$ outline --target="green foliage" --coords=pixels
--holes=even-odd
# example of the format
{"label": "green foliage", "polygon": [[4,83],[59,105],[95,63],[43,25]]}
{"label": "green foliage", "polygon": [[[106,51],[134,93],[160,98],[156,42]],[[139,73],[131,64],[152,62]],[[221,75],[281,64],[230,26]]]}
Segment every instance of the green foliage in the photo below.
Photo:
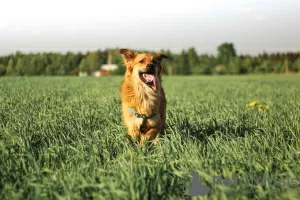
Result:
{"label": "green foliage", "polygon": [[[212,185],[212,176],[232,177],[234,175],[244,178],[245,182],[252,183],[254,177],[258,176],[276,178],[299,178],[300,126],[300,81],[298,76],[193,77],[164,77],[163,83],[168,101],[167,110],[167,124],[166,135],[161,138],[160,144],[151,148],[141,148],[129,142],[126,137],[126,130],[121,121],[121,102],[118,92],[122,77],[83,78],[69,77],[1,77],[0,84],[0,200],[29,199],[165,199],[190,199],[187,195],[193,171],[199,172],[202,182],[211,188],[210,193],[202,199],[300,199],[299,185],[291,185],[285,184],[260,186],[259,184],[235,186]],[[261,113],[256,110],[247,110],[244,104],[257,100],[271,106],[271,110]]]}
{"label": "green foliage", "polygon": [[[178,53],[173,53],[169,50],[161,50],[160,53],[166,54],[169,58],[163,60],[163,73],[166,75],[188,75],[192,74],[197,75],[226,74],[239,75],[237,74],[262,73],[281,73],[285,72],[285,63],[287,63],[290,72],[300,72],[299,53],[291,53],[293,52],[268,54],[265,52],[257,56],[243,55],[237,56],[233,43],[224,43],[218,46],[218,56],[204,54],[198,55],[194,47],[189,48]],[[68,75],[78,75],[79,72],[86,72],[89,74],[100,69],[103,64],[109,63],[118,65],[118,69],[110,74],[115,74],[119,75],[124,74],[125,70],[122,59],[117,49],[107,49],[88,52],[86,54],[67,52],[66,54],[54,53],[50,53],[24,54],[20,52],[16,52],[16,54],[0,57],[0,63],[7,67],[5,76],[20,75]],[[138,52],[146,52],[155,54],[160,51],[154,52],[138,49],[132,49]]]}
{"label": "green foliage", "polygon": [[220,64],[228,64],[230,62],[231,58],[235,57],[236,55],[236,51],[233,44],[231,43],[224,43],[217,47],[218,51],[218,59]]}
{"label": "green foliage", "polygon": [[252,73],[253,71],[253,62],[250,56],[247,56],[242,59],[243,65],[244,67],[243,72],[248,73]]}
{"label": "green foliage", "polygon": [[86,58],[87,62],[88,68],[87,72],[90,73],[91,73],[96,70],[99,70],[100,68],[99,60],[99,56],[98,52],[89,52]]}
{"label": "green foliage", "polygon": [[34,56],[32,56],[29,60],[25,69],[26,74],[29,75],[36,75],[37,71],[36,70],[36,57]]}
{"label": "green foliage", "polygon": [[229,62],[227,65],[227,72],[230,74],[239,74],[240,70],[240,64],[241,66],[240,59],[236,57],[230,57]]}
{"label": "green foliage", "polygon": [[217,65],[215,68],[215,73],[219,75],[223,75],[226,74],[226,67],[223,65]]}
{"label": "green foliage", "polygon": [[19,57],[17,61],[16,68],[16,74],[19,75],[24,75],[24,70],[25,66],[24,59],[21,57]]}
{"label": "green foliage", "polygon": [[62,65],[60,65],[57,72],[57,75],[63,76],[66,75],[66,70],[64,66]]}
{"label": "green foliage", "polygon": [[122,65],[118,65],[118,66],[117,70],[111,72],[110,74],[115,75],[124,75],[126,71],[126,67]]}
{"label": "green foliage", "polygon": [[163,60],[162,67],[163,65],[163,69],[162,72],[166,75],[172,75],[173,73],[173,62],[174,64],[172,53],[171,54],[170,50],[161,50],[161,54],[162,53],[168,56],[168,58]]}
{"label": "green foliage", "polygon": [[54,65],[52,64],[48,64],[46,67],[45,71],[45,75],[56,75],[56,69]]}
{"label": "green foliage", "polygon": [[10,75],[15,75],[15,71],[14,66],[13,58],[10,58],[8,62],[8,64],[6,70],[6,75],[12,76]]}
{"label": "green foliage", "polygon": [[5,75],[6,71],[6,68],[4,64],[0,64],[0,76],[1,76]]}
{"label": "green foliage", "polygon": [[88,62],[87,61],[85,57],[84,59],[82,59],[79,65],[79,71],[82,72],[88,72],[89,68]]}
{"label": "green foliage", "polygon": [[296,59],[292,65],[291,70],[295,72],[300,72],[300,58],[297,59],[297,61]]}
{"label": "green foliage", "polygon": [[179,69],[180,74],[186,75],[190,75],[191,73],[190,65],[188,57],[188,54],[183,50],[180,55],[179,60],[179,64],[178,66],[180,67],[180,71]]}
{"label": "green foliage", "polygon": [[191,73],[195,71],[195,69],[198,65],[198,56],[196,51],[195,48],[189,48],[187,54],[188,66],[189,64],[190,70],[191,72],[189,73]]}
{"label": "green foliage", "polygon": [[[108,54],[112,55],[111,56],[111,64],[115,64],[118,65],[118,69],[110,73],[110,74],[117,75],[124,75],[125,71],[126,71],[126,67],[124,66],[122,57],[119,54],[118,49],[110,49],[109,51],[108,49]],[[103,63],[103,64],[107,62],[106,61],[104,62]]]}
{"label": "green foliage", "polygon": [[199,58],[199,64],[197,68],[197,74],[202,74],[209,75],[213,74],[213,71],[215,67],[216,67],[218,63],[217,64],[217,59],[213,56],[205,55],[201,55]]}
{"label": "green foliage", "polygon": [[170,73],[177,75],[181,74],[183,75],[187,75],[191,74],[191,71],[188,58],[188,55],[185,50],[182,50],[180,54],[178,55],[174,55],[173,58],[174,58],[173,60],[174,62],[172,66],[172,72]]}

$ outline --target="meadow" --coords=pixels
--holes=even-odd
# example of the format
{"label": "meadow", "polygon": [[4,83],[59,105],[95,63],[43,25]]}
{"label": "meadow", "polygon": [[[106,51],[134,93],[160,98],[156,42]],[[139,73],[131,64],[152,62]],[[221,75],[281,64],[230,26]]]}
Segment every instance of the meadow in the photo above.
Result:
{"label": "meadow", "polygon": [[[300,76],[274,76],[218,76],[162,77],[167,99],[167,130],[159,145],[140,147],[129,142],[126,135],[126,128],[122,125],[119,89],[122,77],[102,77],[98,78],[86,77],[0,77],[0,199],[90,199],[244,199],[300,199]],[[191,184],[192,172],[198,172],[201,182],[211,189],[205,196],[191,197],[187,195]],[[228,177],[237,176],[247,184],[230,185],[213,183],[213,176]],[[257,101],[263,105],[263,110],[246,108],[246,104]],[[263,177],[261,184],[253,182],[255,177]],[[268,182],[268,177],[272,177],[273,182]],[[292,182],[284,181],[292,178]]]}

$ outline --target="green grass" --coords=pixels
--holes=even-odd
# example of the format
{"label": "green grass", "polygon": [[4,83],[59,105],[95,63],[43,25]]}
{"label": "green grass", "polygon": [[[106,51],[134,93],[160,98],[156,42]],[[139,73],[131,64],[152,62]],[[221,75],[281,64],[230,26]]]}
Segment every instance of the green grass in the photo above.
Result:
{"label": "green grass", "polygon": [[[277,178],[300,178],[300,76],[251,76],[231,77],[224,77],[163,77],[167,100],[167,131],[160,145],[149,148],[140,148],[130,144],[126,136],[126,129],[121,122],[121,111],[119,92],[120,77],[83,78],[77,77],[17,77],[0,79],[0,199],[174,199],[191,198],[187,196],[193,172],[198,172],[203,183],[210,187],[209,193],[203,197],[192,197],[202,199],[300,199],[299,181],[295,184],[285,184],[260,186],[259,184],[234,186],[212,185],[212,176],[231,177],[235,175],[250,183],[253,177],[259,176]],[[271,105],[271,110],[263,113],[245,108],[245,104],[257,99],[265,105]]]}

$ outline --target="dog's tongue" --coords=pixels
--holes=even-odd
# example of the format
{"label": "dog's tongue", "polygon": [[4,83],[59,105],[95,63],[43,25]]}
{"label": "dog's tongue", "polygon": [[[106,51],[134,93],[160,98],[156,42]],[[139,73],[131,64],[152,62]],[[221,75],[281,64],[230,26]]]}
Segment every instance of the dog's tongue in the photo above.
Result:
{"label": "dog's tongue", "polygon": [[154,91],[156,91],[156,80],[154,75],[152,74],[143,74],[144,78],[149,82],[152,82],[154,84],[151,86]]}

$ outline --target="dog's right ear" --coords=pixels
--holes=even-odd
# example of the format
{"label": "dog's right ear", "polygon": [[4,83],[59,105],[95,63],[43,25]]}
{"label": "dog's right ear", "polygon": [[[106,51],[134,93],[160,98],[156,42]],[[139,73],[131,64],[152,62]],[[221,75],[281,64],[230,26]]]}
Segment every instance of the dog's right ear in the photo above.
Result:
{"label": "dog's right ear", "polygon": [[135,58],[137,54],[134,52],[128,49],[120,49],[119,52],[122,56],[125,63],[126,64],[130,61],[134,59]]}

